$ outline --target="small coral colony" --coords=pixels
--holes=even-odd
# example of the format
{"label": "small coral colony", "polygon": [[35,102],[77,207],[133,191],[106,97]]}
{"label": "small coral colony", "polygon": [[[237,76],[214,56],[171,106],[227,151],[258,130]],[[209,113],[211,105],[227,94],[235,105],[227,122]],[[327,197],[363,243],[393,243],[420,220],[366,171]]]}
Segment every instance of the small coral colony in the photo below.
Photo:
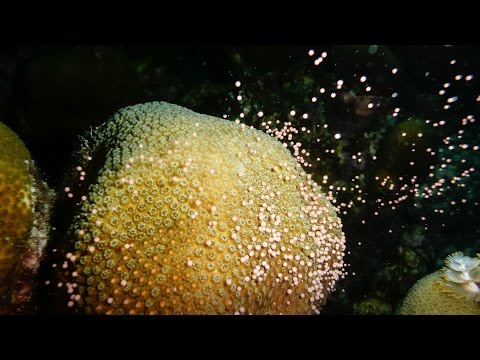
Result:
{"label": "small coral colony", "polygon": [[[83,135],[73,156],[72,172],[66,174],[61,193],[50,190],[22,140],[6,125],[0,124],[0,314],[55,313],[134,315],[147,314],[319,314],[338,281],[352,275],[344,259],[348,251],[339,208],[326,188],[316,182],[308,172],[309,154],[297,142],[289,149],[292,130],[291,123],[274,131],[265,123],[265,132],[243,123],[201,114],[166,102],[148,102],[120,109],[101,125]],[[458,250],[446,258],[443,268],[418,280],[408,293],[396,313],[403,314],[480,314],[480,253],[471,258]],[[65,229],[52,229],[50,216],[58,210],[68,220]],[[360,111],[365,107],[352,97],[349,101]],[[419,120],[411,120],[411,126],[424,127]]]}

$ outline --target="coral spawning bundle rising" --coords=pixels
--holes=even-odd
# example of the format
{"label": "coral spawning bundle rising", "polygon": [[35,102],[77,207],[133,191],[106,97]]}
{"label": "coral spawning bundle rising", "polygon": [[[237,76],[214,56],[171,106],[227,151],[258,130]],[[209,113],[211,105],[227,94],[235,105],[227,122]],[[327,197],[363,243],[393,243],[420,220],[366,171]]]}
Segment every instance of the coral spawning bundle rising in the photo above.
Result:
{"label": "coral spawning bundle rising", "polygon": [[54,279],[49,284],[59,305],[68,311],[104,314],[286,314],[319,313],[335,283],[343,275],[345,240],[340,219],[326,197],[281,143],[264,133],[241,124],[197,113],[182,107],[162,102],[153,102],[121,109],[96,131],[80,150],[83,183],[89,181],[88,174],[93,171],[95,181],[69,190],[69,198],[76,211],[67,235],[57,244]]}

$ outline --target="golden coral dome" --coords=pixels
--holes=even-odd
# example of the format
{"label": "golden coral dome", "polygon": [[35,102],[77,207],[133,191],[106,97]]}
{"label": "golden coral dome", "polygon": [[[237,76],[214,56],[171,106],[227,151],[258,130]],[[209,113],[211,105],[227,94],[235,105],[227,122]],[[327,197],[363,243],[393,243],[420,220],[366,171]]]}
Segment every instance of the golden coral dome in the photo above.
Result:
{"label": "golden coral dome", "polygon": [[[162,102],[154,102],[127,107],[120,110],[86,139],[80,149],[82,177],[78,181],[94,179],[81,187],[89,189],[82,196],[67,188],[74,204],[77,200],[75,215],[67,235],[58,246],[52,289],[64,308],[75,312],[103,314],[298,314],[319,313],[335,283],[343,274],[345,240],[340,219],[316,183],[302,169],[282,143],[262,132],[241,124],[197,113],[182,107]],[[92,175],[88,164],[96,161],[101,163]]]}

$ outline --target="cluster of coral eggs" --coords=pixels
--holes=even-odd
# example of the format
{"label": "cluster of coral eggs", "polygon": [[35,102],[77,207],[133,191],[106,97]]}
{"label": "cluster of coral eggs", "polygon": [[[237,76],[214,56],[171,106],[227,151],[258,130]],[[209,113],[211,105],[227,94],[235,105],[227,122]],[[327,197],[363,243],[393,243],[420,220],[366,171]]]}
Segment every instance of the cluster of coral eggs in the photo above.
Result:
{"label": "cluster of coral eggs", "polygon": [[[50,285],[60,307],[79,313],[114,314],[296,314],[319,313],[335,283],[343,274],[345,240],[340,219],[315,182],[303,170],[281,143],[262,132],[244,125],[197,113],[162,101],[122,108],[86,140],[80,152],[82,173],[87,191],[68,189],[76,210],[67,237],[58,244],[54,275]],[[92,159],[97,160],[97,169],[92,164]]]}
{"label": "cluster of coral eggs", "polygon": [[444,268],[419,280],[412,288],[407,295],[400,310],[400,314],[408,315],[421,314],[425,315],[430,314],[449,314],[453,315],[458,314],[475,314],[480,315],[480,253],[474,258],[466,256],[461,252],[455,252],[447,257]]}

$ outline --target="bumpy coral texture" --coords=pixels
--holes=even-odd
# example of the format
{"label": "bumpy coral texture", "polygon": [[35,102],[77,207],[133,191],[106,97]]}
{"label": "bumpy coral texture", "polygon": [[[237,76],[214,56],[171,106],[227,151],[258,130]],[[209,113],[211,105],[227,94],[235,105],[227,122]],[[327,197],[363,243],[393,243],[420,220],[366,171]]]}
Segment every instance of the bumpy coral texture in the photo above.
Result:
{"label": "bumpy coral texture", "polygon": [[123,108],[96,131],[85,152],[94,159],[98,148],[106,149],[106,159],[83,202],[70,230],[69,249],[59,249],[65,258],[55,265],[59,274],[52,287],[67,294],[65,306],[78,312],[105,314],[215,314],[318,313],[338,278],[342,276],[345,240],[340,219],[319,188],[301,168],[281,143],[260,131],[229,121],[197,113],[173,104],[154,102]]}
{"label": "bumpy coral texture", "polygon": [[400,314],[405,315],[480,315],[480,304],[468,300],[464,298],[455,297],[445,291],[444,283],[445,283],[443,271],[440,270],[424,277],[417,282],[408,293],[400,310]]}
{"label": "bumpy coral texture", "polygon": [[33,223],[32,208],[32,196],[31,192],[32,180],[29,171],[31,164],[30,154],[21,140],[4,124],[0,122],[0,313],[8,311],[7,307],[10,302],[9,296],[12,283],[12,274],[21,252],[17,250],[22,247],[28,237]]}

